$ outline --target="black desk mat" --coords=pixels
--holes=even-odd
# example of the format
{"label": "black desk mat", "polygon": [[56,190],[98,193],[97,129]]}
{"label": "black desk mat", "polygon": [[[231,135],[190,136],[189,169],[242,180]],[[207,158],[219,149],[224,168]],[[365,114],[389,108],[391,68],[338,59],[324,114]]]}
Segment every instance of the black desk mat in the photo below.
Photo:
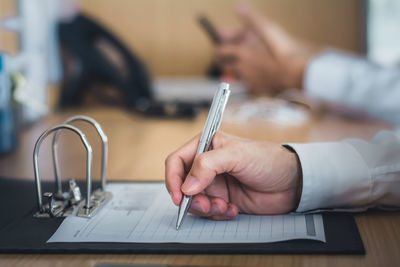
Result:
{"label": "black desk mat", "polygon": [[[352,215],[345,213],[323,213],[326,243],[312,240],[294,240],[269,243],[241,244],[193,244],[171,243],[158,244],[140,243],[46,243],[62,222],[64,218],[36,218],[32,216],[36,209],[36,194],[33,181],[0,178],[0,253],[45,253],[49,254],[56,253],[79,254],[85,253],[102,254],[106,253],[125,254],[139,253],[186,254],[365,254],[363,243]],[[52,188],[53,183],[43,183],[43,192]],[[83,183],[79,182],[83,193],[85,192]],[[99,186],[97,182],[94,187]]]}

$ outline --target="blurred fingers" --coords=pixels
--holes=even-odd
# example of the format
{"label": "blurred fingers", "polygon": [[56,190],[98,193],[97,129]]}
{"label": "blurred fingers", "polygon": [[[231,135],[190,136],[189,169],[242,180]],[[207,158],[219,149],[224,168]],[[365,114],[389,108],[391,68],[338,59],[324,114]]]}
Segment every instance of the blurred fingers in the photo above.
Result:
{"label": "blurred fingers", "polygon": [[226,28],[219,31],[218,32],[223,42],[224,43],[237,42],[242,38],[243,34],[243,32],[237,29],[227,28]]}
{"label": "blurred fingers", "polygon": [[225,44],[227,45],[221,45],[214,48],[214,52],[216,59],[219,64],[230,64],[236,62],[240,56],[240,47],[237,45],[229,44]]}
{"label": "blurred fingers", "polygon": [[258,37],[264,44],[269,51],[274,55],[274,49],[273,42],[271,34],[269,34],[271,26],[271,23],[257,12],[249,7],[247,3],[241,3],[236,6],[236,11],[243,24],[255,33]]}

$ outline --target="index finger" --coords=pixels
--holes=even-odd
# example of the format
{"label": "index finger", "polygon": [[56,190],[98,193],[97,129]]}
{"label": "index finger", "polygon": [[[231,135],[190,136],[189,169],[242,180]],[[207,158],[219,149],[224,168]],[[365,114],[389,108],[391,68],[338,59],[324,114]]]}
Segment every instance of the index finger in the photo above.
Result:
{"label": "index finger", "polygon": [[[256,11],[250,8],[247,3],[239,3],[236,8],[237,13],[245,26],[254,31],[264,44],[270,52],[275,52],[274,46],[270,45],[274,43],[270,40],[271,38],[269,32],[271,27],[271,23],[267,19],[263,17]],[[268,33],[265,31],[268,30]]]}
{"label": "index finger", "polygon": [[226,29],[219,30],[218,33],[222,39],[223,41],[222,43],[223,45],[229,43],[236,43],[240,42],[243,38],[244,33],[243,30],[241,30],[230,28],[224,28]]}
{"label": "index finger", "polygon": [[166,159],[165,164],[165,180],[167,189],[170,194],[175,205],[179,205],[181,201],[182,197],[181,186],[186,176],[186,173],[190,168],[195,157],[200,138],[200,135],[197,135],[177,150],[169,155]]}

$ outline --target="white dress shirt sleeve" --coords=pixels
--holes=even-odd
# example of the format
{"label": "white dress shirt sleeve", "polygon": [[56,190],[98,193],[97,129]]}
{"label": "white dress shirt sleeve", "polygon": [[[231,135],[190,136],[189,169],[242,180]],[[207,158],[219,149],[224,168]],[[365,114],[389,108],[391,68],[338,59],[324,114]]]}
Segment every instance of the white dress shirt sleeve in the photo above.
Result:
{"label": "white dress shirt sleeve", "polygon": [[393,124],[398,127],[400,126],[400,68],[393,67],[389,68],[382,67],[356,56],[339,52],[329,51],[318,55],[311,60],[306,68],[304,80],[304,87],[307,94],[311,97],[337,103],[341,103],[346,104],[352,107],[362,109],[374,117],[383,119]]}
{"label": "white dress shirt sleeve", "polygon": [[381,131],[369,142],[358,139],[347,139],[340,142],[297,144],[285,144],[294,149],[298,156],[302,167],[303,181],[302,196],[297,211],[301,212],[319,209],[326,209],[331,208],[364,210],[371,207],[384,208],[400,207],[400,137],[393,132],[387,131]]}

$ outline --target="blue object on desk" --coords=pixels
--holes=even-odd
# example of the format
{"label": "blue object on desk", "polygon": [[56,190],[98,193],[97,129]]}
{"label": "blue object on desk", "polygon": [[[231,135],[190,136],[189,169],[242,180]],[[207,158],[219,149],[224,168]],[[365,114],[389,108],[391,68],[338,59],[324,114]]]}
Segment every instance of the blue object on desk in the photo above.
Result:
{"label": "blue object on desk", "polygon": [[6,153],[10,151],[15,147],[16,143],[16,134],[15,132],[13,116],[11,104],[11,85],[9,73],[7,71],[5,65],[5,54],[0,52],[0,154]]}

